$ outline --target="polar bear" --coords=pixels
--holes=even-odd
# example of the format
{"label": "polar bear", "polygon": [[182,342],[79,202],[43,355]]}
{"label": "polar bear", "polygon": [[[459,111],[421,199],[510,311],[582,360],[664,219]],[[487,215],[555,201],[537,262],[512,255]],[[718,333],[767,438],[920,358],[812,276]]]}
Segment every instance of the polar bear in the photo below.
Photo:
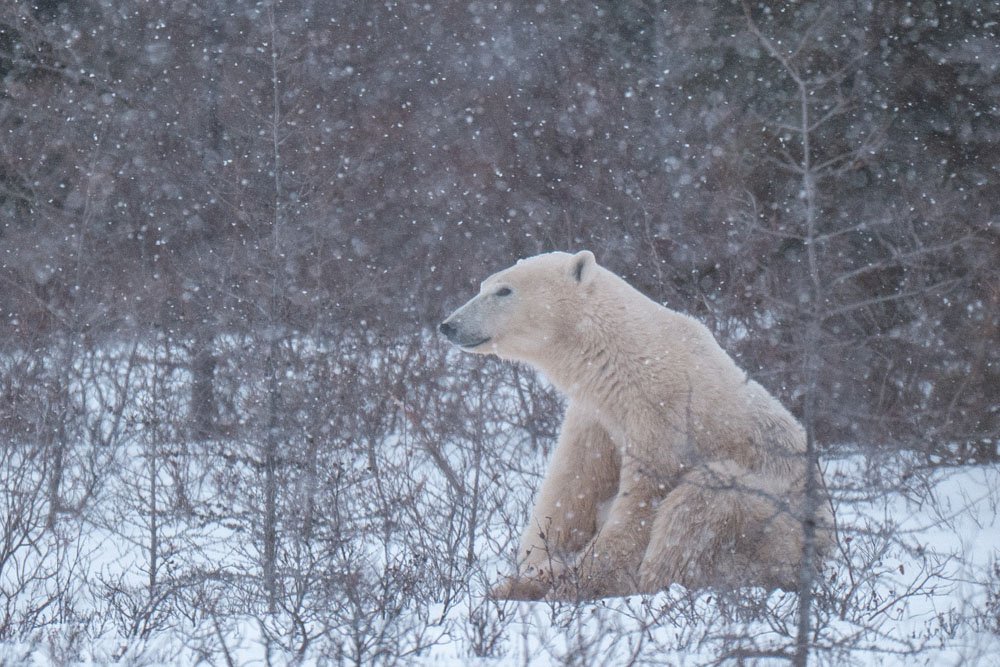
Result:
{"label": "polar bear", "polygon": [[775,398],[738,368],[701,322],[659,305],[598,264],[590,251],[574,253],[554,252],[525,259],[485,279],[478,294],[439,325],[450,341],[464,350],[527,363],[540,370],[569,400],[559,439],[520,546],[517,572],[492,590],[493,597],[511,599],[588,599],[659,591],[676,582],[688,588],[729,588],[746,585],[794,589],[799,579],[804,550],[803,520],[812,517],[815,554],[822,554],[832,544],[833,515],[817,468],[814,479],[824,498],[805,504],[806,440],[803,428]]}

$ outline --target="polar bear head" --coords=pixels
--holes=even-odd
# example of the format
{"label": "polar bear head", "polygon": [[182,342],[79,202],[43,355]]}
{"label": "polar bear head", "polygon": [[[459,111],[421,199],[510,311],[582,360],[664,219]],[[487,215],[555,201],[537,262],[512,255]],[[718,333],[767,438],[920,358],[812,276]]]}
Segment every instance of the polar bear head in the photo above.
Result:
{"label": "polar bear head", "polygon": [[582,251],[575,254],[554,252],[520,260],[513,266],[491,276],[482,282],[479,294],[453,313],[440,325],[440,329],[452,343],[467,351],[482,354],[495,354],[505,359],[535,363],[553,345],[565,344],[566,332],[579,320],[583,298],[599,269],[591,251]]}

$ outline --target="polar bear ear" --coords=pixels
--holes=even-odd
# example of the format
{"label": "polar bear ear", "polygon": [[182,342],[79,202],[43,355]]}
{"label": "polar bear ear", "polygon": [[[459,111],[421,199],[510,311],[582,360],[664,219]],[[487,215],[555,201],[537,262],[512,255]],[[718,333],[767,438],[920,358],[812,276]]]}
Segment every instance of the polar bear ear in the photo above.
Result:
{"label": "polar bear ear", "polygon": [[596,265],[596,259],[592,252],[585,250],[579,252],[572,256],[571,267],[571,274],[577,282],[582,284],[590,281],[595,273]]}

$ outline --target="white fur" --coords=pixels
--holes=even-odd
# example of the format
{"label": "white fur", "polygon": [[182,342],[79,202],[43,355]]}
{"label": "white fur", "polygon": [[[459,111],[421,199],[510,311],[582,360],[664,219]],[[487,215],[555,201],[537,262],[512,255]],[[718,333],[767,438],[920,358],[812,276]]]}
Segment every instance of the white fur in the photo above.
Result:
{"label": "white fur", "polygon": [[[791,588],[796,584],[801,558],[805,433],[784,407],[739,369],[701,322],[657,304],[599,265],[589,251],[575,254],[552,253],[527,259],[484,280],[480,293],[441,325],[452,340],[473,352],[526,362],[541,370],[570,400],[559,441],[521,544],[519,572],[493,591],[497,597],[578,599],[656,591],[677,582],[689,587],[752,585]],[[820,551],[832,542],[832,513],[826,501],[816,516]]]}

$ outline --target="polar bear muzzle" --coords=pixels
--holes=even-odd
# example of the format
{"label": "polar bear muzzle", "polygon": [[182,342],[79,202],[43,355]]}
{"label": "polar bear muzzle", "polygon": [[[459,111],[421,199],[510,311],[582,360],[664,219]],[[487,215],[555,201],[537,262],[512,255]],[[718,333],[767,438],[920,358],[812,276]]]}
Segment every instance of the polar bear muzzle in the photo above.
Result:
{"label": "polar bear muzzle", "polygon": [[473,348],[481,346],[490,340],[490,337],[472,333],[464,330],[459,326],[446,319],[439,327],[441,332],[454,344],[463,348]]}

